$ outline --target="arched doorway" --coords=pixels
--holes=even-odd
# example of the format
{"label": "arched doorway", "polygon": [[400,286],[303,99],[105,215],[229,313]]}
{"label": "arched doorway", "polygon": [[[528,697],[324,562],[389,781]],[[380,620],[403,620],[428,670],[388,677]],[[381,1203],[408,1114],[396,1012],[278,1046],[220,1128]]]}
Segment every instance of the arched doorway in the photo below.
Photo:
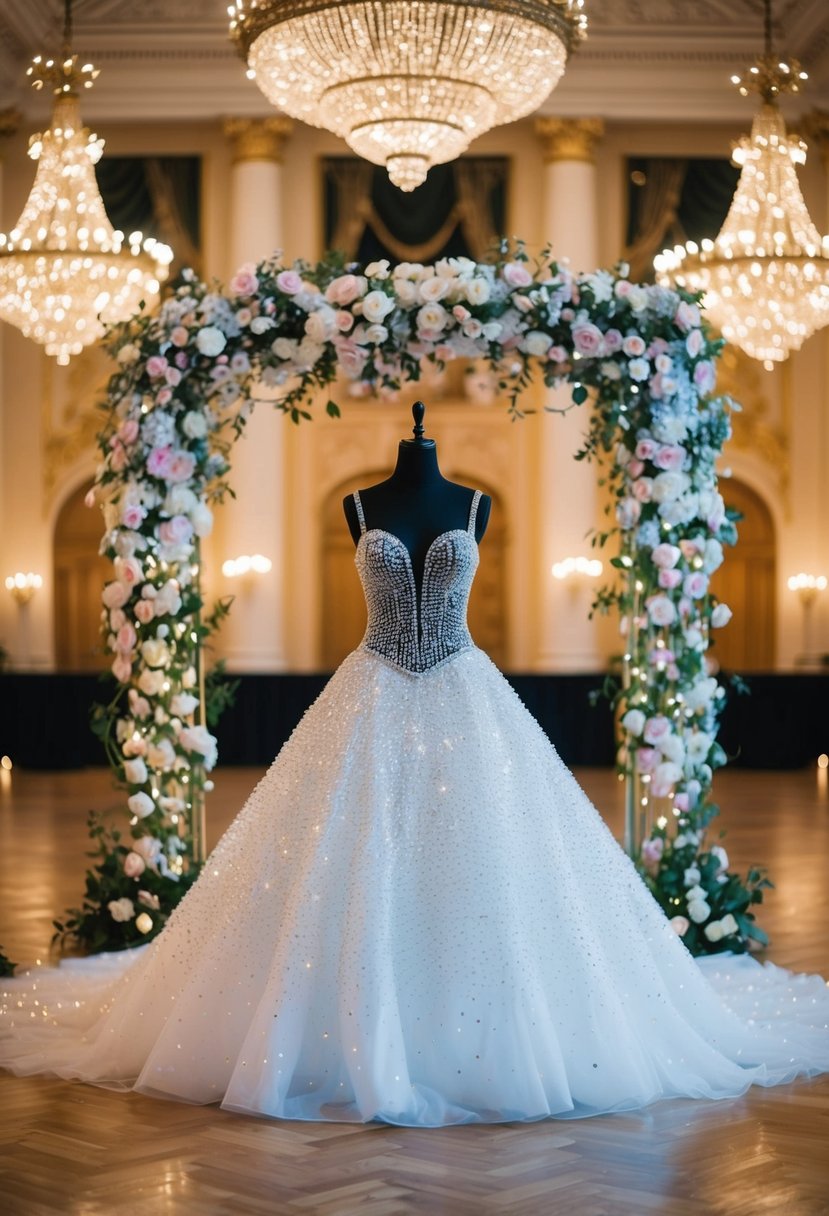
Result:
{"label": "arched doorway", "polygon": [[724,563],[712,577],[711,588],[718,598],[730,606],[735,617],[727,627],[713,631],[713,655],[723,669],[738,672],[772,670],[775,665],[776,579],[776,543],[771,513],[761,496],[742,481],[731,479],[720,484],[726,505],[739,511],[743,517],[738,523],[739,540],[735,548],[727,549]]}
{"label": "arched doorway", "polygon": [[[342,508],[342,499],[354,490],[384,479],[388,470],[371,470],[343,482],[327,496],[323,510],[322,563],[322,611],[320,656],[324,669],[333,670],[359,643],[365,630],[366,614],[362,592],[354,564],[354,544],[347,527]],[[493,497],[493,509],[485,540],[486,559],[479,567],[470,598],[468,614],[469,628],[476,643],[502,668],[505,662],[507,632],[505,586],[506,554],[506,533],[503,511],[499,497],[476,477],[474,483]],[[453,479],[465,481],[462,473],[452,474]]]}
{"label": "arched doorway", "polygon": [[57,669],[67,671],[97,671],[108,667],[108,660],[102,650],[99,630],[102,586],[111,576],[111,563],[98,553],[103,526],[100,510],[87,508],[83,500],[90,485],[84,484],[71,494],[63,504],[56,521],[54,537],[54,608],[55,650]]}

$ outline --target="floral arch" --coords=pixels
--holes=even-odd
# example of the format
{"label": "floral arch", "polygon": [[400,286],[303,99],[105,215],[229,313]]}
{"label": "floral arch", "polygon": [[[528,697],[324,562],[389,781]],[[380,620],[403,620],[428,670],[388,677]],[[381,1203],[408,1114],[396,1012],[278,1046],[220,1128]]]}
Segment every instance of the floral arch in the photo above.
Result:
{"label": "floral arch", "polygon": [[125,798],[131,829],[126,839],[93,821],[100,857],[88,876],[86,902],[60,927],[94,949],[132,944],[159,931],[203,860],[203,803],[217,751],[205,686],[204,645],[228,605],[206,612],[199,580],[199,542],[212,528],[212,506],[227,493],[233,446],[255,402],[256,384],[282,387],[276,406],[297,422],[340,411],[322,392],[343,376],[360,392],[382,391],[419,378],[422,360],[485,359],[493,367],[513,418],[522,417],[522,394],[533,381],[570,388],[573,406],[590,411],[581,458],[599,461],[615,500],[615,514],[593,544],[616,544],[615,582],[599,590],[594,609],[620,611],[625,650],[620,683],[611,691],[623,724],[618,766],[627,783],[626,846],[688,946],[695,952],[746,949],[749,938],[763,938],[748,907],[762,900],[763,874],[755,870],[744,880],[729,871],[723,848],[706,844],[705,828],[717,811],[710,799],[713,771],[726,760],[715,734],[726,692],[705,664],[711,629],[726,624],[731,611],[710,594],[708,582],[737,533],[719,492],[715,464],[730,433],[730,400],[712,395],[721,340],[711,337],[694,297],[661,286],[630,283],[626,266],[576,276],[545,252],[532,261],[521,243],[503,242],[489,263],[448,258],[432,266],[378,262],[361,269],[334,257],[285,267],[278,256],[238,270],[225,294],[187,273],[154,315],[141,315],[110,333],[107,344],[118,365],[108,384],[107,419],[99,438],[103,458],[92,494],[103,506],[106,529],[101,548],[113,562],[113,576],[103,590],[102,625],[118,690],[94,720]]}

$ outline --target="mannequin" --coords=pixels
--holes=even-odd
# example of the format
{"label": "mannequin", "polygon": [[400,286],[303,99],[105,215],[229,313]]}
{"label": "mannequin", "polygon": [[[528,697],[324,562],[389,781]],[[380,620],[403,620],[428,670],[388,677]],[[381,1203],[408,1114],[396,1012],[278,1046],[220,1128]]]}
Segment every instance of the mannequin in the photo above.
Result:
{"label": "mannequin", "polygon": [[[455,529],[466,530],[474,490],[443,478],[439,468],[435,440],[424,437],[425,405],[418,400],[412,407],[414,438],[400,441],[396,466],[389,479],[360,492],[368,530],[377,528],[394,534],[408,549],[418,591],[421,587],[426,556],[430,546],[439,535]],[[479,543],[485,533],[491,509],[491,497],[482,494],[476,518],[475,537]],[[354,543],[359,543],[360,527],[353,495],[348,494],[343,501],[345,515]]]}

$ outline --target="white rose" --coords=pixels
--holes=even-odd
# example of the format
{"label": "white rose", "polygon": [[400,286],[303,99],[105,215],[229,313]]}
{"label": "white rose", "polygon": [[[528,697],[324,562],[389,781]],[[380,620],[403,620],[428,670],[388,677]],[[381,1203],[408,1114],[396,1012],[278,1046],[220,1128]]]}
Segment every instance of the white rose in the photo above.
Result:
{"label": "white rose", "polygon": [[529,354],[534,356],[541,357],[545,355],[552,345],[552,338],[541,331],[530,331],[524,337],[521,343],[521,348]]}
{"label": "white rose", "polygon": [[362,316],[370,323],[381,323],[386,316],[395,309],[395,300],[382,291],[374,290],[366,295],[362,302]]}
{"label": "white rose", "polygon": [[425,304],[417,313],[417,323],[419,330],[442,331],[447,324],[448,314],[440,303]]}
{"label": "white rose", "polygon": [[379,345],[387,340],[389,332],[386,326],[379,324],[372,324],[366,328],[364,336],[365,341],[372,344]]}
{"label": "white rose", "polygon": [[205,726],[191,726],[183,728],[179,735],[179,744],[184,750],[201,755],[204,760],[204,765],[207,770],[212,769],[216,762],[218,753],[217,748],[217,740],[209,732]]}
{"label": "white rose", "polygon": [[684,742],[675,734],[670,734],[658,745],[661,752],[665,758],[678,765],[683,763],[685,756]]}
{"label": "white rose", "polygon": [[155,810],[155,805],[152,799],[146,792],[140,791],[130,796],[127,800],[128,809],[139,819],[145,818]]}
{"label": "white rose", "polygon": [[729,860],[726,850],[720,845],[714,845],[710,850],[711,855],[718,861],[718,869],[717,873],[721,874],[728,870]]}
{"label": "white rose", "polygon": [[665,761],[657,766],[653,774],[653,779],[656,784],[664,786],[673,785],[681,779],[682,775],[682,770],[679,765],[671,761]]}
{"label": "white rose", "polygon": [[705,543],[703,555],[703,570],[710,574],[722,564],[724,558],[723,547],[720,541],[715,538],[709,538]]}
{"label": "white rose", "polygon": [[328,308],[320,308],[309,315],[305,323],[304,331],[306,336],[316,343],[323,344],[337,330],[335,310]]}
{"label": "white rose", "polygon": [[684,871],[684,878],[683,880],[686,887],[695,887],[700,881],[701,873],[698,867],[695,865],[688,868]]}
{"label": "white rose", "polygon": [[702,677],[685,694],[686,705],[693,710],[704,709],[716,694],[718,687],[717,680],[713,677]]}
{"label": "white rose", "polygon": [[686,753],[689,760],[695,764],[705,761],[711,748],[713,740],[711,736],[705,732],[701,731],[694,731],[686,743]]}
{"label": "white rose", "polygon": [[630,308],[635,312],[640,312],[646,307],[648,299],[646,289],[638,285],[632,285],[629,290],[626,297],[626,301]]}
{"label": "white rose", "polygon": [[283,337],[279,337],[272,343],[271,348],[272,352],[279,358],[283,360],[289,360],[293,359],[298,347],[296,340]]}
{"label": "white rose", "polygon": [[141,653],[144,660],[150,667],[157,668],[166,667],[169,661],[170,655],[169,649],[167,645],[162,639],[156,638],[151,638],[141,644]]}
{"label": "white rose", "polygon": [[654,502],[661,503],[675,500],[688,489],[690,484],[687,474],[669,471],[664,471],[656,476],[653,483],[652,496]]}
{"label": "white rose", "polygon": [[142,785],[147,779],[147,768],[143,759],[139,757],[125,761],[124,768],[126,781],[130,784]]}
{"label": "white rose", "polygon": [[211,533],[213,525],[213,514],[209,507],[203,502],[198,502],[192,509],[189,514],[195,535],[201,538],[207,537]]}
{"label": "white rose", "polygon": [[181,680],[182,686],[186,689],[195,687],[197,680],[197,674],[195,668],[191,666],[186,669],[182,675]]}
{"label": "white rose", "polygon": [[446,278],[435,276],[421,281],[418,286],[418,297],[421,302],[426,303],[434,303],[444,298],[449,290],[450,284]]}
{"label": "white rose", "polygon": [[724,603],[718,603],[714,608],[711,615],[711,625],[716,628],[724,627],[732,617],[732,611],[728,605]]}
{"label": "white rose", "polygon": [[416,284],[406,279],[394,279],[394,287],[398,302],[403,306],[408,307],[416,303],[418,297]]}
{"label": "white rose", "polygon": [[149,744],[147,752],[147,760],[152,769],[166,771],[172,768],[176,757],[175,751],[169,739],[164,738],[154,744]]}
{"label": "white rose", "polygon": [[182,423],[182,428],[185,435],[192,439],[199,439],[206,436],[208,428],[206,419],[203,414],[197,411],[189,411],[184,417]]}
{"label": "white rose", "polygon": [[123,366],[131,366],[138,360],[140,352],[138,348],[132,343],[127,343],[120,348],[117,354],[117,362]]}
{"label": "white rose", "polygon": [[182,717],[186,717],[193,713],[199,703],[198,697],[188,693],[178,693],[171,699],[170,708],[174,715]]}
{"label": "white rose", "polygon": [[206,326],[198,331],[196,338],[196,346],[200,353],[208,357],[215,357],[221,354],[226,345],[226,338],[220,329],[214,326]]}
{"label": "white rose", "polygon": [[135,915],[135,908],[133,902],[125,896],[119,899],[108,903],[108,909],[113,920],[117,922],[126,922],[132,919]]}
{"label": "white rose", "polygon": [[710,942],[715,943],[721,940],[724,935],[722,921],[713,921],[704,927],[704,933],[706,937]]}
{"label": "white rose", "polygon": [[157,592],[154,598],[156,616],[169,615],[177,615],[181,607],[181,598],[177,586],[172,580],[168,580]]}
{"label": "white rose", "polygon": [[147,668],[141,672],[137,682],[139,690],[149,696],[154,696],[161,692],[165,679],[164,671]]}
{"label": "white rose", "polygon": [[729,936],[738,932],[739,928],[737,921],[731,913],[728,914],[722,918],[720,922],[723,932],[723,936]]}
{"label": "white rose", "polygon": [[639,736],[644,728],[646,717],[644,713],[638,709],[629,709],[622,719],[622,725],[629,733],[635,736]]}
{"label": "white rose", "polygon": [[465,283],[464,288],[467,301],[473,305],[481,305],[486,303],[490,300],[491,290],[490,285],[485,278],[475,277],[470,279]]}
{"label": "white rose", "polygon": [[269,317],[260,315],[253,318],[249,327],[252,333],[256,335],[260,335],[275,327],[275,321]]}
{"label": "white rose", "polygon": [[384,259],[367,264],[365,271],[366,277],[380,280],[384,280],[388,279],[390,272],[390,262]]}
{"label": "white rose", "polygon": [[192,490],[183,485],[173,485],[164,499],[163,510],[171,516],[185,514],[189,514],[197,502],[196,496]]}
{"label": "white rose", "polygon": [[136,919],[136,928],[143,934],[150,932],[153,927],[153,922],[151,917],[146,912],[142,912]]}
{"label": "white rose", "polygon": [[698,924],[702,923],[710,917],[711,910],[709,904],[704,900],[696,900],[688,903],[688,914],[691,920]]}

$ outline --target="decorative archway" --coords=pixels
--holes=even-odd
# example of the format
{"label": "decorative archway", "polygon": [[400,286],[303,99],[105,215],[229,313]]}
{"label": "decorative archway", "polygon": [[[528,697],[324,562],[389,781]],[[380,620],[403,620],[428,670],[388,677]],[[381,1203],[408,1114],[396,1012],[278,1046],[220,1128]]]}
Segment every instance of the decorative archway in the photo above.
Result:
{"label": "decorative archway", "polygon": [[[110,334],[109,345],[119,365],[109,384],[110,416],[99,440],[104,458],[97,479],[107,530],[103,544],[115,574],[104,590],[105,632],[119,693],[98,719],[117,776],[125,787],[135,838],[131,847],[121,845],[107,907],[123,943],[157,932],[200,859],[198,827],[216,751],[204,689],[203,643],[226,609],[205,617],[199,581],[199,541],[212,527],[211,505],[226,493],[232,446],[254,405],[257,383],[284,390],[276,405],[296,422],[310,420],[321,391],[343,374],[358,392],[396,390],[403,379],[418,380],[423,360],[486,359],[497,376],[513,419],[522,417],[522,394],[536,377],[551,387],[569,384],[573,407],[591,401],[587,442],[577,458],[600,461],[613,495],[615,515],[593,543],[619,538],[618,582],[598,591],[597,610],[620,609],[627,643],[622,686],[613,693],[625,731],[619,761],[630,791],[626,845],[692,950],[743,949],[756,931],[748,905],[760,898],[761,876],[721,879],[721,858],[704,844],[713,769],[726,760],[715,739],[723,692],[705,668],[708,631],[727,622],[731,611],[710,593],[709,578],[737,534],[717,487],[715,461],[730,433],[728,401],[712,396],[720,342],[709,334],[694,297],[662,287],[630,283],[625,266],[575,277],[544,252],[532,263],[523,246],[504,243],[490,263],[450,259],[431,265],[344,267],[335,257],[285,268],[277,258],[239,269],[225,295],[186,275],[155,316],[140,316]],[[173,873],[151,911],[139,914],[128,894],[149,863],[155,874]],[[701,876],[692,891],[674,890],[676,877],[695,864]],[[329,399],[325,412],[336,417],[340,409]]]}
{"label": "decorative archway", "polygon": [[111,663],[102,645],[99,617],[101,586],[108,576],[111,564],[98,551],[100,524],[85,507],[84,500],[90,486],[88,479],[65,499],[58,510],[53,536],[54,642],[57,669],[63,671],[104,671]]}

